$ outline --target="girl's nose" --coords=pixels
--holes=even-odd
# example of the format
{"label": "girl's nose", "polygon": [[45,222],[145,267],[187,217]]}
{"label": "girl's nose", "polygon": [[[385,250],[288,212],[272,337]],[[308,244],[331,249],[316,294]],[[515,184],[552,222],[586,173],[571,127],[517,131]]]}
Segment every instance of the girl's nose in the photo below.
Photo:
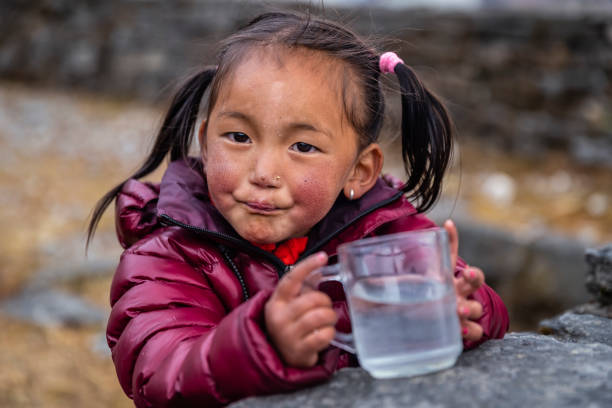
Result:
{"label": "girl's nose", "polygon": [[268,188],[277,188],[281,186],[281,176],[276,174],[277,175],[271,174],[258,174],[253,177],[251,181],[255,184],[261,187]]}
{"label": "girl's nose", "polygon": [[249,178],[250,182],[260,187],[267,188],[279,188],[282,183],[282,178],[278,171],[277,172],[279,166],[275,165],[274,157],[270,155],[261,155],[258,159],[254,166]]}
{"label": "girl's nose", "polygon": [[281,183],[281,176],[279,175],[260,175],[255,177],[255,181],[254,183],[261,187],[277,188],[280,187]]}

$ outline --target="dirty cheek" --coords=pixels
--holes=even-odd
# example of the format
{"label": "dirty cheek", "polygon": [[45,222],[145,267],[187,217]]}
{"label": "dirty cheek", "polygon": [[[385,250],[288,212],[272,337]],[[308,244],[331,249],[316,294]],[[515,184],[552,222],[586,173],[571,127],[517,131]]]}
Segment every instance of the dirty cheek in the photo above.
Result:
{"label": "dirty cheek", "polygon": [[317,174],[315,173],[303,178],[298,192],[294,193],[294,197],[313,213],[327,212],[335,200],[336,199],[335,184],[329,180],[329,175],[321,174]]}
{"label": "dirty cheek", "polygon": [[222,191],[232,191],[234,187],[234,183],[233,176],[236,171],[235,166],[228,158],[224,157],[223,152],[216,151],[211,155],[209,155],[209,159],[206,165],[205,171],[207,180],[211,193]]}

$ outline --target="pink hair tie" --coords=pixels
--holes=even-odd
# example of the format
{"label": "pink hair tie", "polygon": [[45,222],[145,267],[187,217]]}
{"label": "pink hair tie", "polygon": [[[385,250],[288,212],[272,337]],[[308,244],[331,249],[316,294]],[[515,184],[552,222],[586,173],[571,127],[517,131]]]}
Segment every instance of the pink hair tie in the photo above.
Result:
{"label": "pink hair tie", "polygon": [[401,58],[399,58],[397,54],[393,52],[384,52],[380,57],[379,65],[381,73],[393,73],[396,65],[399,63],[405,63]]}

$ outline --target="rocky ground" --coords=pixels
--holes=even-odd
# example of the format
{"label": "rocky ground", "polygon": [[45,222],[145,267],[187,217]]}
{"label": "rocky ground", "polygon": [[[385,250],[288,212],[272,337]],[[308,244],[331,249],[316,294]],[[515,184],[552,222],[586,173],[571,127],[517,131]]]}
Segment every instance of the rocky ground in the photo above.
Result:
{"label": "rocky ground", "polygon": [[[98,197],[134,169],[147,150],[161,113],[157,108],[125,101],[98,98],[91,95],[30,88],[7,82],[0,84],[0,203],[3,227],[0,231],[0,324],[3,328],[0,333],[0,406],[23,407],[87,406],[91,407],[132,406],[119,388],[103,337],[105,316],[108,311],[108,291],[112,271],[121,250],[114,240],[111,213],[104,217],[88,257],[84,255],[85,221]],[[455,203],[475,220],[526,235],[542,230],[568,237],[592,246],[612,241],[612,180],[610,167],[577,166],[566,157],[552,155],[535,160],[509,156],[499,151],[482,149],[466,140],[462,142],[445,188],[445,202]],[[397,158],[389,155],[387,169],[397,171]],[[452,204],[447,212],[453,216]]]}
{"label": "rocky ground", "polygon": [[[245,399],[229,406],[233,408],[291,408],[297,406],[308,408],[348,408],[358,406],[364,408],[391,408],[412,406],[421,408],[490,406],[513,408],[529,406],[546,407],[608,407],[612,398],[612,388],[609,381],[612,347],[605,343],[574,341],[560,341],[556,338],[533,333],[517,332],[506,335],[503,340],[492,340],[471,351],[462,353],[454,366],[449,369],[418,377],[378,380],[373,378],[360,368],[346,368],[341,370],[328,382],[292,393]],[[609,319],[598,318],[605,324],[608,335],[612,326]],[[588,325],[582,324],[581,328],[592,329]]]}

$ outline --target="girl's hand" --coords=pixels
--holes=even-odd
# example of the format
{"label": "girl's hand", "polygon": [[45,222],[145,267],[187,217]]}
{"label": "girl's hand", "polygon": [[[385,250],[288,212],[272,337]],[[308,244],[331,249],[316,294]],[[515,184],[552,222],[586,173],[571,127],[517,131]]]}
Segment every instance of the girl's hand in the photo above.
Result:
{"label": "girl's hand", "polygon": [[332,307],[332,302],[328,295],[320,291],[311,291],[301,294],[302,285],[305,279],[311,272],[327,263],[327,255],[322,252],[313,255],[296,264],[294,268],[281,279],[272,295],[265,305],[265,323],[267,331],[273,343],[287,364],[297,367],[311,367],[315,365],[318,359],[318,352],[328,347],[335,334],[335,327],[337,316]]}
{"label": "girl's hand", "polygon": [[[482,305],[478,302],[474,300],[468,300],[467,297],[476,291],[484,282],[484,274],[479,268],[466,266],[461,275],[454,278],[454,284],[457,297],[457,311],[460,321],[462,333],[462,337],[467,340],[476,341],[482,337],[483,333],[482,327],[474,321],[478,319],[482,316],[483,310]],[[449,236],[449,241],[451,252],[451,260],[452,270],[455,270],[458,254],[458,233],[455,225],[451,220],[447,220],[443,225]]]}

